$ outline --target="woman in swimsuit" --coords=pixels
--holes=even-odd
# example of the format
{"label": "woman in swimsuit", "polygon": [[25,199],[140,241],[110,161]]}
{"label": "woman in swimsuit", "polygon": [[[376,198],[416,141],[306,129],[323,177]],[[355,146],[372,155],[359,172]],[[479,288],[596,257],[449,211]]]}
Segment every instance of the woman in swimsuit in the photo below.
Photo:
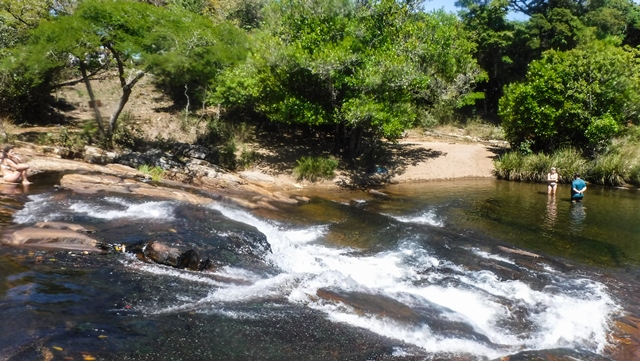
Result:
{"label": "woman in swimsuit", "polygon": [[21,179],[23,185],[31,184],[27,178],[27,170],[29,169],[29,165],[22,163],[15,153],[12,146],[6,146],[2,153],[2,158],[0,161],[0,169],[2,173],[5,182],[14,183],[18,183]]}
{"label": "woman in swimsuit", "polygon": [[550,171],[547,175],[548,189],[548,194],[555,194],[556,191],[558,178],[558,174],[555,167],[551,167]]}

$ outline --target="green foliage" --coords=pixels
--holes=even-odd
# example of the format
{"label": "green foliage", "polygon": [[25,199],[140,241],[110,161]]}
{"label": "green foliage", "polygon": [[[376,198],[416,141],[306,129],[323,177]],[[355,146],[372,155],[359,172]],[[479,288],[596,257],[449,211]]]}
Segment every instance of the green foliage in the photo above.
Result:
{"label": "green foliage", "polygon": [[597,150],[602,150],[619,131],[621,127],[609,113],[603,115],[594,119],[587,127],[585,131],[585,135],[589,143]]}
{"label": "green foliage", "polygon": [[230,108],[242,108],[258,114],[274,122],[307,124],[314,127],[332,126],[335,130],[335,138],[347,159],[355,156],[363,148],[362,139],[372,143],[381,138],[396,140],[404,130],[415,125],[421,110],[441,103],[453,107],[464,103],[465,97],[480,72],[471,56],[473,47],[455,17],[444,13],[426,14],[415,11],[407,3],[387,0],[364,5],[345,0],[336,0],[328,2],[310,2],[297,0],[271,2],[266,11],[265,28],[253,35],[252,52],[246,62],[223,73],[210,102]]}
{"label": "green foliage", "polygon": [[162,180],[165,174],[165,170],[158,166],[153,166],[146,164],[139,166],[138,170],[144,174],[149,175],[153,181],[158,181]]}
{"label": "green foliage", "polygon": [[168,48],[168,50],[148,55],[148,70],[154,73],[156,85],[163,89],[177,104],[186,104],[190,102],[200,105],[204,101],[210,84],[215,83],[217,76],[221,70],[244,59],[247,52],[247,37],[241,30],[229,23],[222,23],[214,26],[204,17],[192,16],[188,19],[189,27],[182,24],[172,24],[172,28],[165,29],[167,40],[180,42],[181,46]]}
{"label": "green foliage", "polygon": [[572,146],[594,151],[600,148],[628,121],[636,123],[640,120],[639,97],[638,52],[630,49],[622,49],[607,45],[603,45],[563,52],[551,51],[544,54],[542,59],[531,63],[526,80],[521,83],[512,83],[505,88],[505,94],[500,101],[500,113],[507,138],[514,146],[526,141],[531,142],[532,151],[551,151],[564,146]]}
{"label": "green foliage", "polygon": [[332,179],[335,175],[335,171],[339,164],[338,160],[331,158],[306,156],[297,160],[297,166],[292,170],[298,180],[306,179],[314,182],[320,179]]}
{"label": "green foliage", "polygon": [[199,101],[203,98],[207,85],[222,67],[243,58],[246,50],[245,37],[240,30],[226,23],[215,26],[208,19],[179,7],[159,7],[135,1],[116,1],[84,0],[72,13],[59,15],[40,22],[37,27],[29,32],[30,38],[26,44],[9,49],[1,67],[8,73],[22,72],[21,79],[31,79],[30,87],[47,84],[49,90],[54,76],[74,67],[84,74],[85,69],[88,73],[104,71],[115,65],[121,86],[121,98],[118,106],[113,112],[105,129],[101,131],[109,144],[117,126],[116,122],[131,93],[131,89],[147,70],[156,72],[156,80],[174,95],[179,91],[181,96]]}

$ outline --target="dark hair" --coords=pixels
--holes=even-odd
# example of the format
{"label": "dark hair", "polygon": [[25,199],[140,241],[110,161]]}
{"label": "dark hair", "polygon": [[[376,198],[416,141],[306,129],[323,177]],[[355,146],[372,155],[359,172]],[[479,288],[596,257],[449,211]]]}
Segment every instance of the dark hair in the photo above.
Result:
{"label": "dark hair", "polygon": [[574,175],[574,179],[580,178],[580,174],[579,173],[575,173]]}
{"label": "dark hair", "polygon": [[8,158],[7,157],[7,155],[10,150],[14,148],[14,146],[10,145],[8,145],[4,147],[2,154],[2,159]]}

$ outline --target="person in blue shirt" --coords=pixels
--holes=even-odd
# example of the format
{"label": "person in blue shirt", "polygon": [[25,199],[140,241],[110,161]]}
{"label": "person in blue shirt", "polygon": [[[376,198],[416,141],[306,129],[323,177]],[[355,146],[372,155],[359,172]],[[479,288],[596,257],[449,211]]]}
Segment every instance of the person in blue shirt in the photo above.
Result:
{"label": "person in blue shirt", "polygon": [[571,184],[571,197],[572,201],[581,201],[587,188],[585,181],[580,178],[580,174],[576,173],[575,175],[574,173],[574,179]]}

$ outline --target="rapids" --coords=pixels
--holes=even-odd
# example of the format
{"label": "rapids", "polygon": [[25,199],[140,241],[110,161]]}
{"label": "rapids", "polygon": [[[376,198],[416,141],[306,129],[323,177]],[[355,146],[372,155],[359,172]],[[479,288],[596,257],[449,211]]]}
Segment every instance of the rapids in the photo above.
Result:
{"label": "rapids", "polygon": [[[241,232],[265,236],[271,247],[256,263],[234,262],[207,272],[186,271],[142,262],[128,253],[91,256],[63,252],[55,254],[3,249],[1,304],[5,320],[0,328],[0,357],[10,360],[37,359],[43,349],[62,359],[90,355],[102,360],[420,360],[427,359],[492,360],[524,352],[562,350],[585,359],[621,359],[612,335],[616,319],[637,312],[639,301],[625,292],[637,289],[638,254],[626,246],[640,239],[635,222],[640,195],[623,190],[591,189],[579,211],[559,193],[553,206],[537,185],[515,185],[493,180],[465,181],[389,187],[386,199],[354,191],[328,195],[310,193],[311,202],[301,205],[283,205],[278,212],[253,212],[218,203],[202,206],[111,194],[93,196],[46,190],[23,196],[21,209],[11,215],[11,223],[27,225],[43,221],[63,221],[93,227],[95,236],[107,243],[131,244],[153,238],[217,253],[214,241]],[[628,221],[627,229],[616,229]]]}

